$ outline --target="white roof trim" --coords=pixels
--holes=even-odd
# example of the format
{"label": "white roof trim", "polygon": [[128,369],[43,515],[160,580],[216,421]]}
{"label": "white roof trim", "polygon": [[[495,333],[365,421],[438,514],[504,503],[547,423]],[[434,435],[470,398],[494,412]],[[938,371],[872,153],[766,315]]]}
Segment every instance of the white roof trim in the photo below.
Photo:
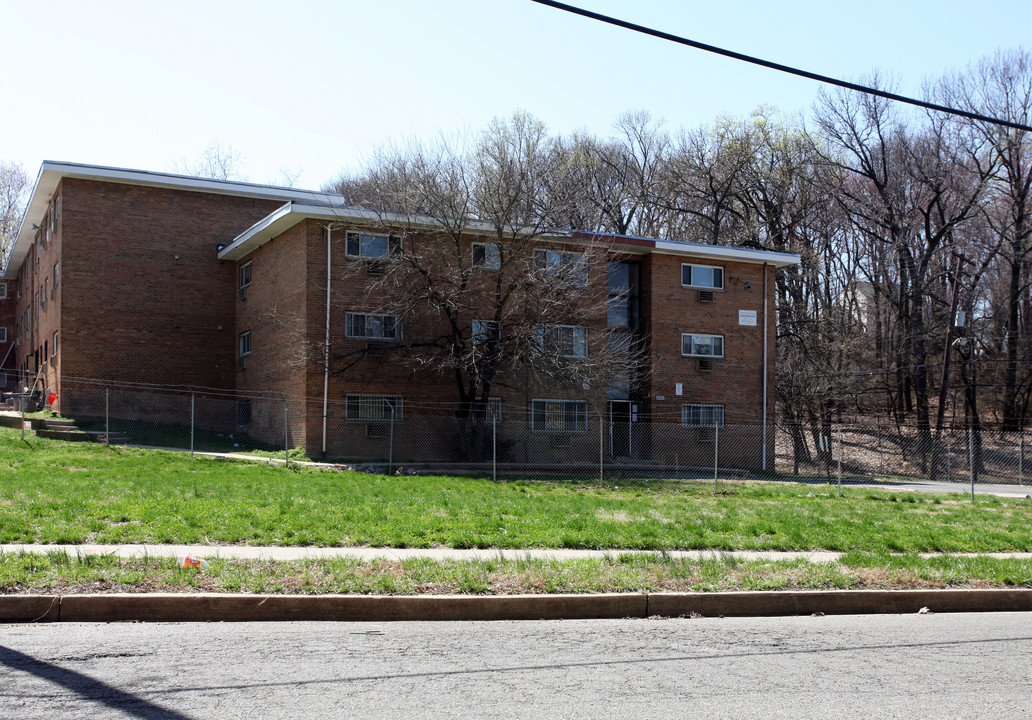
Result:
{"label": "white roof trim", "polygon": [[22,264],[35,237],[34,225],[41,225],[57,187],[63,178],[72,178],[228,195],[261,199],[326,203],[330,204],[344,202],[341,196],[320,192],[233,181],[219,180],[139,170],[50,161],[43,161],[17,235],[5,261],[0,278],[13,278]]}
{"label": "white roof trim", "polygon": [[770,264],[779,267],[801,264],[801,255],[795,254],[757,250],[744,248],[693,243],[684,243],[656,240],[654,248],[654,252],[669,254],[684,255],[709,259],[737,262]]}

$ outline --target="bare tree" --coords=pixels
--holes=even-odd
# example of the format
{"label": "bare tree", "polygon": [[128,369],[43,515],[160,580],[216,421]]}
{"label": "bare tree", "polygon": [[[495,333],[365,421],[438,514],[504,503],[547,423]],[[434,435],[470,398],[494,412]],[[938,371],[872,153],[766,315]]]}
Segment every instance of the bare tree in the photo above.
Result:
{"label": "bare tree", "polygon": [[[549,191],[549,179],[555,177],[552,147],[544,126],[526,114],[517,114],[508,122],[497,121],[467,146],[413,144],[404,149],[390,148],[379,152],[364,176],[348,178],[337,185],[350,201],[378,211],[385,232],[399,237],[388,261],[376,269],[383,276],[365,281],[370,313],[401,320],[405,329],[387,349],[394,365],[408,366],[413,374],[453,383],[459,400],[456,413],[459,417],[482,416],[494,388],[543,386],[601,401],[616,363],[636,364],[636,348],[611,348],[606,327],[608,253],[603,246],[551,232],[543,219],[556,216],[558,195]],[[333,371],[347,374],[358,360],[362,350],[335,353]]]}
{"label": "bare tree", "polygon": [[204,150],[200,159],[195,162],[181,160],[173,163],[173,170],[178,173],[200,177],[221,180],[233,180],[246,181],[246,176],[242,174],[243,155],[227,143],[214,139]]}
{"label": "bare tree", "polygon": [[12,162],[0,162],[0,257],[5,257],[13,243],[23,215],[27,192],[29,188],[29,178],[21,166]]}

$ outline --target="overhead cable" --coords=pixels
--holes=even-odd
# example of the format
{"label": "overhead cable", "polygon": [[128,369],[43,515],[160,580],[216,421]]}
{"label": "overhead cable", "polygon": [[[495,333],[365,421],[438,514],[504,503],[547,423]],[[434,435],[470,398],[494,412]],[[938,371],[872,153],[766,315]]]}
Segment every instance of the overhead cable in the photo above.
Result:
{"label": "overhead cable", "polygon": [[531,0],[534,2],[602,22],[687,46],[828,84],[936,111],[1024,131],[1032,132],[1032,126],[933,103],[838,79],[728,50],[583,9],[553,0]]}

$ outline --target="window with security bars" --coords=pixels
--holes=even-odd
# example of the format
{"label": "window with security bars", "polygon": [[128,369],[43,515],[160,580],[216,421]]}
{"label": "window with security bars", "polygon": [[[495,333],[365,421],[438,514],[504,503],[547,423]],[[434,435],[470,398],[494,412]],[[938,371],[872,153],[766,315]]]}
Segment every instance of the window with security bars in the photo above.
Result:
{"label": "window with security bars", "polygon": [[532,403],[532,431],[537,432],[560,432],[564,433],[587,432],[588,426],[588,405],[586,401],[566,400],[534,399]]}
{"label": "window with security bars", "polygon": [[502,422],[502,398],[492,397],[487,400],[486,404],[482,404],[475,405],[473,412],[473,419],[478,421],[485,419],[492,422]]}
{"label": "window with security bars", "polygon": [[400,421],[403,416],[403,396],[399,395],[364,394],[347,394],[345,414],[347,420],[370,422],[395,420]]}
{"label": "window with security bars", "polygon": [[724,423],[724,406],[716,404],[682,404],[682,425],[686,427],[709,426],[718,426],[723,427]]}

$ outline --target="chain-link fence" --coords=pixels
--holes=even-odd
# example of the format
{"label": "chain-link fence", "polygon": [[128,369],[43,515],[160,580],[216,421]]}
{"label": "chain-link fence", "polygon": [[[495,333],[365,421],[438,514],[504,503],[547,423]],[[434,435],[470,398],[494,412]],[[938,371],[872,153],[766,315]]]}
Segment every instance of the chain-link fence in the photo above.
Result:
{"label": "chain-link fence", "polygon": [[63,382],[57,409],[75,428],[53,422],[55,437],[178,449],[197,452],[250,453],[291,462],[308,458],[386,474],[445,473],[590,484],[648,485],[658,481],[720,484],[749,477],[760,477],[848,483],[921,478],[957,483],[1002,483],[1020,485],[1027,483],[1026,434],[948,428],[937,435],[906,426],[838,425],[811,426],[704,424],[618,420],[606,412],[594,415],[583,402],[549,401],[551,405],[522,408],[490,406],[481,418],[457,418],[449,408],[405,407],[396,396],[363,395],[337,401],[192,389],[144,388],[99,382]]}

